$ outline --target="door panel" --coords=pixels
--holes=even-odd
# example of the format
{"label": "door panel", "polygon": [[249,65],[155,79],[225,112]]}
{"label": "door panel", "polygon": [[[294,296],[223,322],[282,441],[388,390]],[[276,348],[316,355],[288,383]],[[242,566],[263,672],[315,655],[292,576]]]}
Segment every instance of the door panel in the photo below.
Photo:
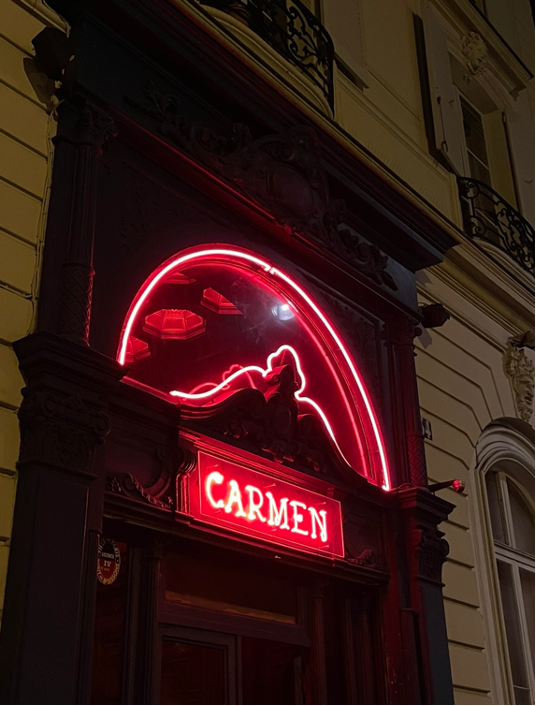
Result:
{"label": "door panel", "polygon": [[171,627],[162,631],[160,650],[160,704],[237,704],[237,678],[236,637],[200,630]]}

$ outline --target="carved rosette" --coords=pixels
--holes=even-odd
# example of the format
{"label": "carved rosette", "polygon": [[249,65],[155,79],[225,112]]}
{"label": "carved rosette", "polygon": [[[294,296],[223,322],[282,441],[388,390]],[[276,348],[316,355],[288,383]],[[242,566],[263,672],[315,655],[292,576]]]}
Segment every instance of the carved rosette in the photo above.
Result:
{"label": "carved rosette", "polygon": [[519,416],[522,420],[529,422],[533,414],[535,368],[533,363],[527,356],[523,348],[516,347],[515,342],[509,339],[503,358],[505,372],[511,381],[515,397],[516,405]]}
{"label": "carved rosette", "polygon": [[445,534],[433,527],[424,527],[413,530],[412,535],[414,549],[417,555],[418,561],[419,573],[420,577],[427,580],[438,584],[442,584],[441,578],[443,562],[445,562],[449,552],[449,543],[443,538]]}
{"label": "carved rosette", "polygon": [[24,398],[19,413],[21,433],[21,448],[19,460],[20,464],[31,462],[44,463],[79,472],[89,473],[94,452],[97,446],[103,442],[110,429],[109,419],[103,412],[90,409],[78,395],[68,395],[47,391],[24,392]]}
{"label": "carved rosette", "polygon": [[387,269],[388,259],[377,246],[365,242],[349,229],[339,230],[345,206],[344,201],[330,198],[326,175],[320,163],[321,147],[317,133],[311,127],[297,127],[282,135],[269,135],[253,140],[248,127],[237,123],[230,126],[224,134],[219,134],[199,123],[189,123],[180,115],[180,99],[172,95],[162,95],[152,83],[147,83],[142,100],[124,98],[128,104],[156,122],[158,130],[165,138],[193,156],[261,206],[284,230],[297,237],[307,237],[323,246],[353,266],[356,270],[377,283],[396,290],[397,286]]}

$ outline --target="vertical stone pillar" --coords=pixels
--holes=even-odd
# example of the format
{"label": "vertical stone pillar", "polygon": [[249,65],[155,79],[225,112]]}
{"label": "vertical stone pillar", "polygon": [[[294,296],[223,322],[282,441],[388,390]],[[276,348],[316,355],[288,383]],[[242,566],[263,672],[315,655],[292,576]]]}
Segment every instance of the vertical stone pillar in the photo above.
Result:
{"label": "vertical stone pillar", "polygon": [[420,652],[418,662],[422,665],[423,703],[438,704],[453,704],[454,702],[442,589],[443,585],[441,579],[442,566],[448,554],[449,547],[437,525],[448,517],[455,506],[421,488],[407,488],[398,491],[398,497],[405,520],[405,534],[410,596],[410,606],[417,622],[417,647]]}
{"label": "vertical stone pillar", "polygon": [[75,704],[87,702],[88,678],[86,673],[91,664],[92,606],[91,594],[96,582],[96,539],[99,527],[95,515],[102,519],[102,497],[99,493],[99,478],[105,474],[99,451],[109,430],[107,400],[124,371],[114,362],[88,348],[43,332],[23,339],[14,345],[27,386],[23,391],[23,401],[19,414],[21,430],[21,448],[18,466],[19,473],[0,648],[0,699],[5,703]]}
{"label": "vertical stone pillar", "polygon": [[407,458],[409,473],[409,480],[415,487],[427,487],[427,481],[426,464],[422,429],[415,368],[413,339],[419,334],[419,330],[412,321],[401,314],[396,324],[392,342],[397,364],[397,382],[400,386],[400,395],[405,425]]}

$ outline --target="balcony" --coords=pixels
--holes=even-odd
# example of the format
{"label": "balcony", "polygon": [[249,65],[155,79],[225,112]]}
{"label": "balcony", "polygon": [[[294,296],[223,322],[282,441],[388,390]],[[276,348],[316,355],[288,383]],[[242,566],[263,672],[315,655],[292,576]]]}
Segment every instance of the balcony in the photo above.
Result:
{"label": "balcony", "polygon": [[473,178],[458,177],[458,185],[466,233],[472,238],[482,240],[500,249],[506,253],[522,268],[533,276],[535,271],[535,232],[533,227],[509,204],[496,192],[486,184]]}
{"label": "balcony", "polygon": [[334,47],[331,37],[313,13],[299,0],[199,0],[200,4],[224,13],[246,26],[249,30],[257,35],[273,49],[305,74],[321,93],[333,112],[334,101],[333,76]]}

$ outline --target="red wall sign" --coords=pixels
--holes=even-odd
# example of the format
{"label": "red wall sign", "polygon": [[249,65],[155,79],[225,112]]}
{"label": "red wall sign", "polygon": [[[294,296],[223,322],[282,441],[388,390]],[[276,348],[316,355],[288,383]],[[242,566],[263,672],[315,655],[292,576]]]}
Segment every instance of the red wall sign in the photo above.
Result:
{"label": "red wall sign", "polygon": [[271,542],[311,552],[344,557],[341,507],[338,501],[260,472],[200,451],[198,457],[198,481],[190,486],[190,506],[194,516],[218,526],[224,527]]}

